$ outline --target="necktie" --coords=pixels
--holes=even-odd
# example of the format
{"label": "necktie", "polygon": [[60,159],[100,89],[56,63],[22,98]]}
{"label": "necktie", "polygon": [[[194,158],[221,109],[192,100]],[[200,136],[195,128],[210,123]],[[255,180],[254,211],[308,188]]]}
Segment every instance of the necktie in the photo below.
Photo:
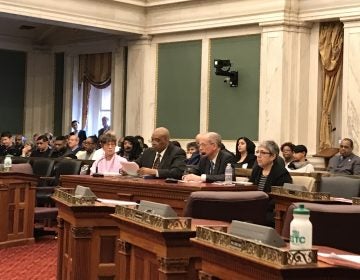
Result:
{"label": "necktie", "polygon": [[158,169],[160,162],[161,156],[160,152],[159,154],[158,152],[155,160],[153,164],[153,168],[152,166],[153,169]]}
{"label": "necktie", "polygon": [[210,174],[213,174],[214,169],[214,165],[215,165],[213,161],[211,159],[210,164]]}

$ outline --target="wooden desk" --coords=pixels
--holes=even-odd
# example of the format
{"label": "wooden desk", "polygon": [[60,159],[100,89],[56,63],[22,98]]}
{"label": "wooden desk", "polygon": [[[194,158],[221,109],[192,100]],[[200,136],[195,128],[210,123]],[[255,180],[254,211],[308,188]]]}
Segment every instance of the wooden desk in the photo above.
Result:
{"label": "wooden desk", "polygon": [[229,186],[218,185],[207,183],[166,183],[161,179],[147,179],[123,177],[102,177],[102,178],[85,175],[67,175],[60,178],[61,186],[65,188],[74,188],[78,185],[89,187],[97,196],[101,198],[116,199],[130,201],[150,200],[156,202],[168,204],[181,216],[186,202],[186,200],[192,191],[241,191],[256,190],[256,186],[247,186],[243,185]]}
{"label": "wooden desk", "polygon": [[[307,266],[282,266],[273,264],[253,258],[237,254],[233,252],[197,239],[190,239],[196,250],[196,254],[200,256],[200,265],[199,279],[220,279],[224,280],[243,279],[247,280],[252,279],[266,280],[281,279],[337,279],[359,279],[360,270],[356,269],[334,266],[320,261],[316,264]],[[335,248],[330,251],[336,251]]]}
{"label": "wooden desk", "polygon": [[38,181],[37,178],[31,175],[11,172],[7,173],[0,173],[0,249],[17,245],[22,245],[34,243],[33,231],[34,229],[34,218],[35,196],[36,185]]}
{"label": "wooden desk", "polygon": [[275,200],[275,228],[277,232],[281,235],[284,222],[288,207],[293,203],[300,202],[318,203],[327,204],[346,204],[348,203],[332,200],[328,200],[310,199],[288,196],[280,194],[270,193],[269,192],[269,196]]}
{"label": "wooden desk", "polygon": [[114,207],[107,206],[97,203],[93,206],[82,206],[70,204],[56,198],[54,198],[59,211],[58,214],[58,225],[59,229],[58,238],[58,253],[57,280],[88,280],[109,279],[118,280],[118,274],[116,247],[119,231],[117,225],[113,219],[109,215],[114,212]]}
{"label": "wooden desk", "polygon": [[188,229],[163,229],[116,215],[112,215],[117,222],[119,227],[120,235],[119,258],[120,275],[119,279],[124,280],[135,280],[139,279],[144,280],[190,280],[197,279],[197,271],[195,266],[196,260],[196,255],[193,247],[190,242],[190,238],[196,236],[195,225],[209,225],[228,226],[227,222],[214,221],[195,219],[192,220],[192,227]]}

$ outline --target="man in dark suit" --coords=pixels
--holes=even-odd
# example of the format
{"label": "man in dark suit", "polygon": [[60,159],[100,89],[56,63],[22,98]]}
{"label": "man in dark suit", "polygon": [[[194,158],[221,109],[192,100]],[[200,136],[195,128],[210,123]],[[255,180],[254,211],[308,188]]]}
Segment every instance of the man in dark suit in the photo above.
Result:
{"label": "man in dark suit", "polygon": [[80,148],[82,146],[82,142],[87,139],[86,131],[84,130],[78,130],[78,125],[79,125],[78,121],[74,120],[71,122],[71,126],[73,130],[70,134],[70,135],[74,135],[78,136],[79,140],[79,144]]}
{"label": "man in dark suit", "polygon": [[148,175],[153,176],[159,178],[173,178],[180,179],[182,176],[185,169],[185,151],[178,147],[174,145],[170,142],[170,135],[168,129],[160,127],[155,129],[153,133],[151,138],[152,148],[146,149],[143,153],[135,162],[140,166],[139,172],[138,170],[139,175]]}
{"label": "man in dark suit", "polygon": [[185,175],[183,179],[186,181],[200,181],[204,182],[225,181],[225,169],[228,163],[233,164],[235,160],[235,158],[233,154],[221,148],[221,137],[218,133],[212,132],[207,133],[203,134],[199,138],[199,149],[202,156],[194,174]]}

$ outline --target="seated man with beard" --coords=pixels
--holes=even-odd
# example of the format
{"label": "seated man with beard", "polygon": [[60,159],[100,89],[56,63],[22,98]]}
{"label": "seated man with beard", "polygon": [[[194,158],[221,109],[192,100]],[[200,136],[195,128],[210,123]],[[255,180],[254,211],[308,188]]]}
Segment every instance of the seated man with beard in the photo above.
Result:
{"label": "seated man with beard", "polygon": [[51,151],[49,157],[52,158],[65,158],[65,157],[69,158],[76,159],[76,157],[72,152],[67,146],[67,140],[65,136],[57,136],[54,142],[54,147]]}
{"label": "seated man with beard", "polygon": [[126,136],[121,143],[120,147],[120,151],[117,153],[121,156],[125,158],[129,161],[134,161],[141,155],[142,151],[140,144],[136,138],[132,136]]}

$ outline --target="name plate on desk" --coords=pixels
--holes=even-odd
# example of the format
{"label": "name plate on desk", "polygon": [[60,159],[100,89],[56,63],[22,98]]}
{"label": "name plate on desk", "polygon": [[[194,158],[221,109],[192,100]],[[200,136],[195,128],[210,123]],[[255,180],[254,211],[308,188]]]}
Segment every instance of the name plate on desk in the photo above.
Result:
{"label": "name plate on desk", "polygon": [[76,189],[70,188],[57,188],[52,196],[62,201],[69,203],[69,204],[82,206],[87,205],[95,205],[96,200],[97,198],[96,196],[78,195],[76,193]]}
{"label": "name plate on desk", "polygon": [[288,189],[281,187],[275,187],[275,186],[271,188],[271,193],[273,194],[277,194],[291,197],[302,198],[312,200],[330,200],[330,193],[320,192],[311,192],[294,190]]}
{"label": "name plate on desk", "polygon": [[115,209],[115,216],[121,217],[140,223],[165,231],[191,231],[191,218],[181,217],[172,217],[170,218],[161,216],[138,210],[137,207],[139,206],[123,206],[117,205]]}
{"label": "name plate on desk", "polygon": [[299,265],[313,265],[317,263],[317,249],[305,250],[291,250],[287,248],[279,248],[268,245],[252,240],[243,238],[227,233],[226,229],[215,227],[208,227],[200,226],[197,227],[196,238],[201,241],[209,243],[227,250],[247,257],[259,259],[273,264],[283,266],[285,267]]}

